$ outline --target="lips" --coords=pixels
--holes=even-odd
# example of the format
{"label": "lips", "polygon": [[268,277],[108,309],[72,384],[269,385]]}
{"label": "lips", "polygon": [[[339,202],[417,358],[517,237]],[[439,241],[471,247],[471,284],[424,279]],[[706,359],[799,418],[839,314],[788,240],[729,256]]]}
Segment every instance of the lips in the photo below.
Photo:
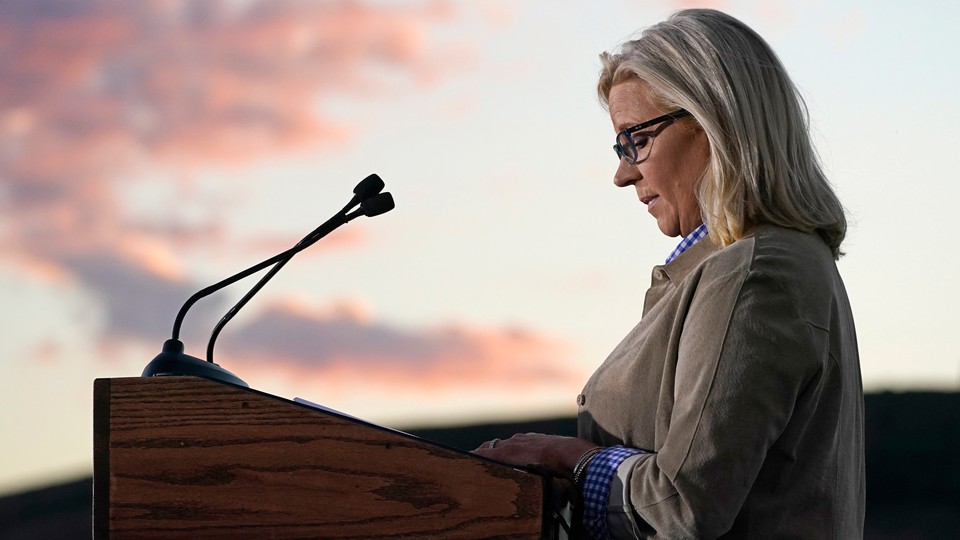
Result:
{"label": "lips", "polygon": [[654,204],[659,200],[659,196],[645,196],[640,199],[642,203],[649,207]]}

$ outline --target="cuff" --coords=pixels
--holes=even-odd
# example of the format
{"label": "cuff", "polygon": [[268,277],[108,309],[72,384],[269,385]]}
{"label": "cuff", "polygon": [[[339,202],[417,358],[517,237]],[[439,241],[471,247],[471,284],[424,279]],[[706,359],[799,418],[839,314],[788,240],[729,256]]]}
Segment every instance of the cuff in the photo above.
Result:
{"label": "cuff", "polygon": [[630,497],[630,480],[639,462],[653,456],[653,454],[643,452],[630,456],[620,463],[615,474],[611,480],[606,514],[608,533],[611,538],[640,538],[641,534]]}
{"label": "cuff", "polygon": [[610,492],[611,484],[621,464],[629,458],[642,453],[642,451],[621,446],[612,446],[601,451],[590,461],[583,484],[583,520],[585,529],[595,539],[610,539],[610,532],[607,525],[607,508],[610,501]]}

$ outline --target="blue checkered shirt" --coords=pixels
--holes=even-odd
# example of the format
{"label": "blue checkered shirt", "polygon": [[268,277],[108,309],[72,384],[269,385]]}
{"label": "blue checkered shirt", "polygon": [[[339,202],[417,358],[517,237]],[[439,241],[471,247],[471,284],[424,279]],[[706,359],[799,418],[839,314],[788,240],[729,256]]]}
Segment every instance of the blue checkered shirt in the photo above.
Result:
{"label": "blue checkered shirt", "polygon": [[[583,489],[583,519],[585,528],[592,537],[599,540],[605,540],[610,538],[606,517],[606,510],[609,500],[611,482],[621,463],[629,457],[644,452],[640,450],[619,446],[613,446],[600,451],[589,463],[584,480]],[[706,224],[701,224],[681,241],[666,260],[666,265],[707,235]]]}
{"label": "blue checkered shirt", "polygon": [[669,264],[673,260],[700,240],[706,236],[707,236],[708,232],[705,224],[701,224],[682,240],[665,261],[665,264]]}
{"label": "blue checkered shirt", "polygon": [[626,459],[643,451],[621,446],[611,446],[597,453],[589,463],[583,486],[583,520],[586,531],[595,539],[602,540],[610,538],[606,517],[606,509],[609,499],[610,485],[619,465]]}

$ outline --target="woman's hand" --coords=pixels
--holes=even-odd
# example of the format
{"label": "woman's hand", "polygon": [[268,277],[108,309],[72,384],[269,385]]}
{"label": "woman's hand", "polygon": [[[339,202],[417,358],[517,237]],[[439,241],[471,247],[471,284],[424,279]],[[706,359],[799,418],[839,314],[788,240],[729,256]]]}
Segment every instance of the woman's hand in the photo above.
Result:
{"label": "woman's hand", "polygon": [[524,466],[538,466],[547,469],[559,477],[571,478],[572,470],[580,456],[597,445],[587,440],[570,437],[532,433],[517,434],[506,440],[494,439],[483,444],[472,452],[481,456],[513,465]]}

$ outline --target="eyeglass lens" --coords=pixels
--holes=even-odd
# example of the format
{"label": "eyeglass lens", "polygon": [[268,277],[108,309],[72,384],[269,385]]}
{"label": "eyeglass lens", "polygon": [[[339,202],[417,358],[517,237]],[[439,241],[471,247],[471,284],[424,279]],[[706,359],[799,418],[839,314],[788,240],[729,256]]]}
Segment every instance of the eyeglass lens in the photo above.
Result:
{"label": "eyeglass lens", "polygon": [[635,164],[646,160],[650,153],[653,140],[651,136],[639,133],[627,134],[629,133],[619,133],[617,139],[620,151],[629,164]]}

